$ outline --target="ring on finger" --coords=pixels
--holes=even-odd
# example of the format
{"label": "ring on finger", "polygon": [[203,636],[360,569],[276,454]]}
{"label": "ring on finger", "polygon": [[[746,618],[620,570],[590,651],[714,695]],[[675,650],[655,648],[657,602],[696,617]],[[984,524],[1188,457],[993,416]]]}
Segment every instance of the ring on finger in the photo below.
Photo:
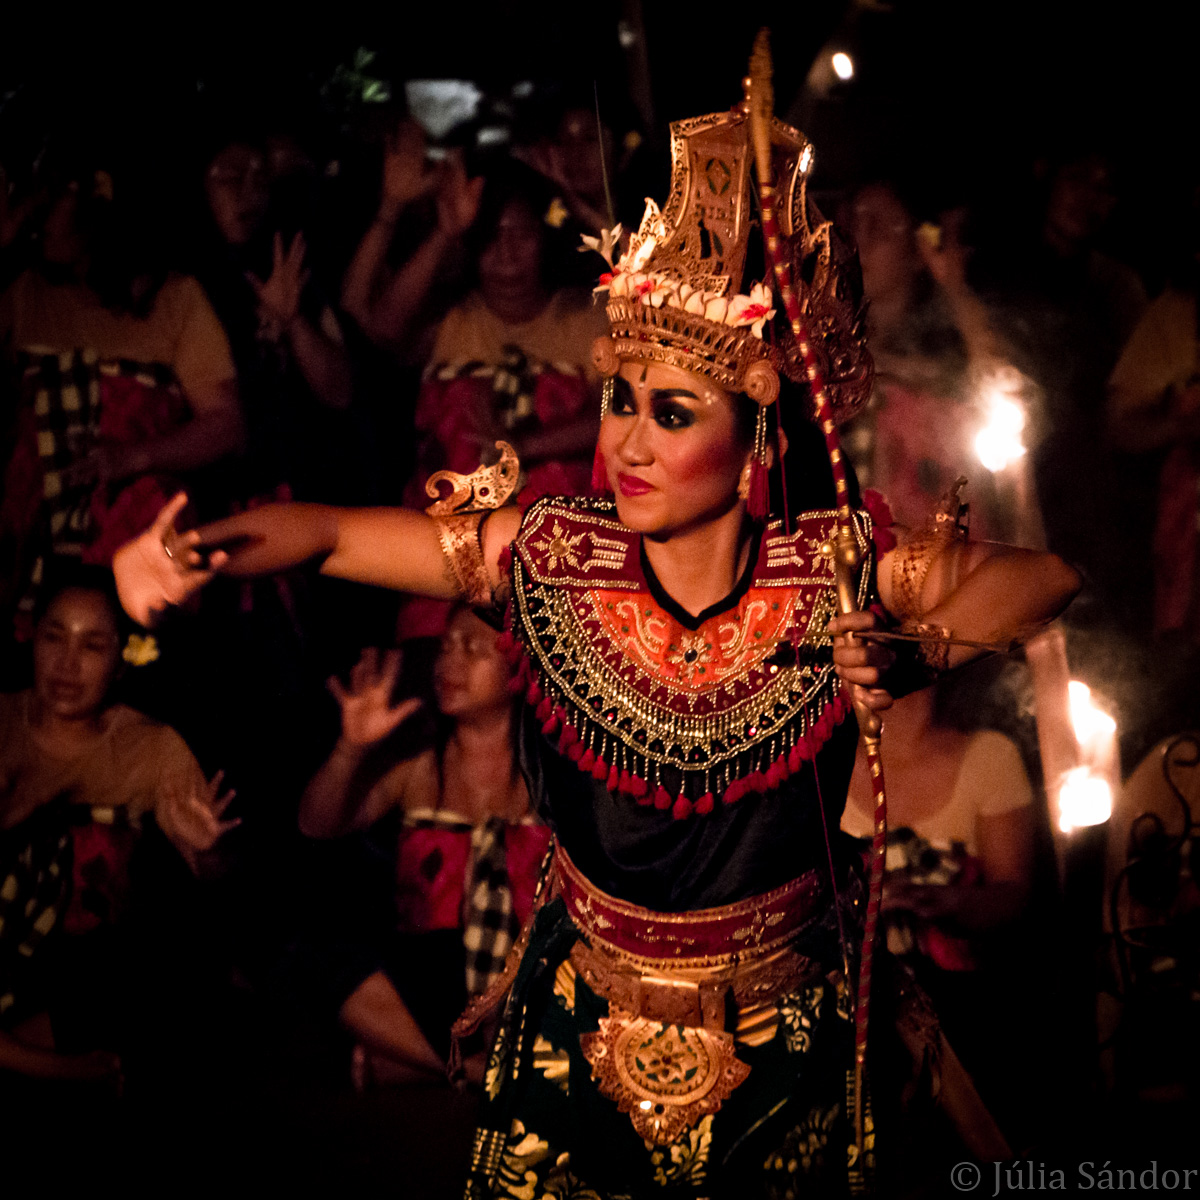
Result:
{"label": "ring on finger", "polygon": [[175,556],[168,542],[168,539],[164,536],[161,542],[162,547],[168,559],[174,561]]}

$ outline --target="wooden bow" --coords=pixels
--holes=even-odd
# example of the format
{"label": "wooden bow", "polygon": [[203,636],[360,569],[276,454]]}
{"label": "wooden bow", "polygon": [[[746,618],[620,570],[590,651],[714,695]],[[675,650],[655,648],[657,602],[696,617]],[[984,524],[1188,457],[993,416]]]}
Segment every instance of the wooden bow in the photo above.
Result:
{"label": "wooden bow", "polygon": [[[793,286],[791,262],[787,240],[781,236],[776,216],[771,146],[771,126],[774,104],[768,30],[761,30],[755,42],[746,87],[757,174],[767,261],[772,265],[778,292],[803,360],[819,424],[825,439],[836,490],[837,524],[834,561],[839,608],[843,614],[858,610],[855,573],[860,561],[843,456],[825,380]],[[874,800],[874,821],[869,888],[855,1010],[856,1030],[853,1105],[857,1156],[855,1174],[863,1172],[867,1138],[864,1082],[873,953],[881,901],[887,833],[886,800],[881,745],[881,717],[859,700],[854,706],[867,759]]]}

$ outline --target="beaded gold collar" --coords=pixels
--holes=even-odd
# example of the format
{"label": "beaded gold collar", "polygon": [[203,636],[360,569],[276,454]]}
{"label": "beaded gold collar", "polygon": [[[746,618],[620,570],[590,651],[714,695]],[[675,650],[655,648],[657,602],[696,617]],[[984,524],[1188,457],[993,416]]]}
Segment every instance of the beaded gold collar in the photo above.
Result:
{"label": "beaded gold collar", "polygon": [[[833,510],[803,513],[790,536],[774,521],[763,530],[751,576],[723,609],[690,628],[654,595],[641,560],[639,536],[619,524],[612,500],[558,497],[542,499],[529,508],[513,546],[510,620],[502,643],[519,667],[518,682],[561,752],[610,789],[685,817],[778,785],[815,755],[851,707],[833,670],[827,624],[837,610],[832,551],[836,516]],[[862,559],[858,581],[859,603],[867,603],[872,577],[872,523],[867,511],[855,513],[855,531]]]}

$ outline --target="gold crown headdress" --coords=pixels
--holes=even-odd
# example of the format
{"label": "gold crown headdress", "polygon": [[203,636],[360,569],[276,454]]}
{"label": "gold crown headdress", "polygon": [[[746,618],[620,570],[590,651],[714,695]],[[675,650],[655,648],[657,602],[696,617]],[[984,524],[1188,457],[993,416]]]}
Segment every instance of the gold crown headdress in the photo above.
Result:
{"label": "gold crown headdress", "polygon": [[[611,337],[597,340],[592,356],[601,375],[614,376],[622,358],[647,359],[699,372],[728,391],[743,392],[765,406],[778,396],[780,373],[801,384],[808,378],[801,351],[785,321],[775,322],[776,310],[770,283],[744,280],[750,237],[758,215],[751,171],[754,159],[748,98],[730,111],[692,118],[671,125],[672,177],[670,193],[662,210],[649,198],[643,219],[623,256],[612,262],[620,229],[584,241],[608,259],[611,270],[601,277],[597,292],[606,292]],[[852,416],[866,403],[873,372],[864,340],[854,258],[806,195],[813,160],[812,147],[799,131],[773,118],[770,122],[772,163],[778,187],[779,236],[787,243],[797,292],[808,328],[816,333],[834,413],[839,422]]]}

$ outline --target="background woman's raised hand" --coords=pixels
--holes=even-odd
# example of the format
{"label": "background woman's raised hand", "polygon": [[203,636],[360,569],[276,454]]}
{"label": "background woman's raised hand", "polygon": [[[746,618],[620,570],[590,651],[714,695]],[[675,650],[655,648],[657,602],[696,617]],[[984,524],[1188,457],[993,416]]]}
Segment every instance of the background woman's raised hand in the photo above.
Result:
{"label": "background woman's raised hand", "polygon": [[195,530],[180,534],[174,524],[189,501],[185,493],[179,493],[160,511],[153,524],[143,533],[120,548],[114,556],[113,569],[119,598],[128,615],[142,625],[151,626],[169,606],[182,604],[208,582],[227,559],[225,551],[216,550],[206,556],[198,550],[199,536]]}
{"label": "background woman's raised hand", "polygon": [[449,238],[459,237],[472,225],[478,213],[484,182],[483,177],[468,178],[460,152],[451,152],[443,162],[436,164],[427,159],[425,134],[418,124],[408,121],[401,123],[385,144],[379,219],[391,224],[408,205],[435,192],[439,230]]}
{"label": "background woman's raised hand", "polygon": [[438,225],[440,232],[448,238],[456,238],[462,236],[474,222],[479,213],[485,180],[483,176],[469,178],[460,156],[454,156],[445,165],[441,173],[437,196]]}
{"label": "background woman's raised hand", "polygon": [[290,328],[299,314],[302,294],[311,274],[304,266],[306,245],[303,233],[296,233],[285,253],[282,235],[276,231],[273,241],[273,270],[265,282],[249,271],[245,277],[257,296],[260,336],[269,341],[279,341]]}
{"label": "background woman's raised hand", "polygon": [[221,796],[224,771],[218,771],[211,781],[201,787],[185,788],[176,783],[165,787],[155,810],[156,819],[161,829],[195,870],[197,856],[209,852],[223,835],[240,824],[240,818],[226,821],[221,819],[237,793],[231,789]]}
{"label": "background woman's raised hand", "polygon": [[414,121],[402,121],[385,141],[382,176],[380,215],[387,220],[395,220],[401,211],[411,203],[435,190],[439,182],[439,172],[426,156],[426,137],[420,125]]}
{"label": "background woman's raised hand", "polygon": [[365,648],[350,674],[348,688],[336,677],[329,678],[328,687],[342,710],[342,742],[362,749],[386,738],[406,719],[417,711],[421,704],[420,698],[405,699],[393,704],[392,695],[398,681],[402,662],[401,652],[396,649],[381,652],[376,648]]}

